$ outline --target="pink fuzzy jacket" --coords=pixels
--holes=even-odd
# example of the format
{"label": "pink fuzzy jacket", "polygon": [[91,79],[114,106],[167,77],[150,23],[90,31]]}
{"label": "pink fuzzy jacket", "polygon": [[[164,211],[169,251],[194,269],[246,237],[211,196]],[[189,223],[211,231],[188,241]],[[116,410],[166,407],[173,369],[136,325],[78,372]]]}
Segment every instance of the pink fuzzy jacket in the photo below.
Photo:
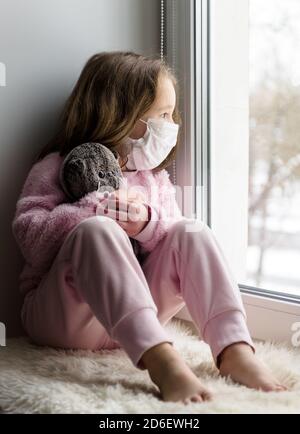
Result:
{"label": "pink fuzzy jacket", "polygon": [[[96,215],[96,208],[100,201],[100,193],[96,191],[88,194],[74,203],[68,203],[68,199],[59,184],[59,171],[63,158],[58,152],[52,152],[32,166],[17,202],[15,214],[12,224],[13,235],[25,260],[25,264],[19,279],[19,289],[24,295],[31,290],[36,288],[46,272],[50,269],[51,265],[63,242],[70,230],[83,220]],[[164,236],[172,223],[181,218],[182,214],[175,197],[176,189],[170,180],[168,171],[164,169],[155,174],[150,171],[123,172],[124,180],[127,179],[127,188],[136,188],[147,196],[146,203],[151,207],[151,219],[140,233],[133,238],[137,240],[141,253],[150,252]]]}

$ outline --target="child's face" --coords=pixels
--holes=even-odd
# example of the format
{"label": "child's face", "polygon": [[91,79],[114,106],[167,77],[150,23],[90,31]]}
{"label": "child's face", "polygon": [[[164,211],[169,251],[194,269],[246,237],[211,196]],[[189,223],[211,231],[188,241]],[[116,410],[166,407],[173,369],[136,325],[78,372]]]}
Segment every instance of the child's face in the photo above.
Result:
{"label": "child's face", "polygon": [[[176,102],[176,93],[171,79],[165,76],[160,76],[158,83],[156,99],[149,110],[145,114],[142,118],[145,122],[149,118],[153,118],[164,119],[169,122],[174,123],[172,116],[175,108]],[[138,121],[130,135],[131,138],[136,139],[143,137],[146,131],[147,126],[142,121]]]}

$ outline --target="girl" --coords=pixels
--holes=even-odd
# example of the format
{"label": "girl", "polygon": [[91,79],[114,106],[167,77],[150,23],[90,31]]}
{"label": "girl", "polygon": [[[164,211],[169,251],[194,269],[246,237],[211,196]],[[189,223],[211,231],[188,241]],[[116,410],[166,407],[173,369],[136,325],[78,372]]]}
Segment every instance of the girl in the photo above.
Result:
{"label": "girl", "polygon": [[[193,219],[193,231],[186,230],[191,221],[183,216],[175,200],[175,189],[166,170],[176,155],[178,130],[181,123],[178,107],[178,90],[175,77],[163,61],[129,52],[104,52],[91,57],[86,64],[64,108],[58,133],[39,155],[29,173],[18,201],[12,229],[26,262],[20,278],[20,289],[24,296],[22,319],[25,330],[33,341],[38,344],[65,348],[93,350],[123,348],[137,369],[147,370],[153,382],[158,386],[163,400],[188,402],[212,399],[212,394],[194,374],[176,350],[163,326],[186,304],[201,337],[210,345],[214,361],[221,374],[249,387],[266,391],[279,391],[284,389],[256,357],[253,343],[246,325],[245,314],[238,287],[232,276],[222,252],[210,228],[200,221]],[[59,169],[65,155],[76,146],[88,142],[99,142],[116,151],[127,186],[109,195],[96,191],[88,194],[76,202],[69,203],[58,182]],[[140,250],[136,254],[132,244],[136,242]]]}

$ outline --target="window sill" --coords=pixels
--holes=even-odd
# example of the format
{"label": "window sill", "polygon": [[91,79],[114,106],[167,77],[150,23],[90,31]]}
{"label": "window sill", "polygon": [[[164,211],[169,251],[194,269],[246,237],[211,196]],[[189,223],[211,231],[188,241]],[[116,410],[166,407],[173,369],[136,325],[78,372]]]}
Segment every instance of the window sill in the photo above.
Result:
{"label": "window sill", "polygon": [[[242,296],[247,315],[249,328],[253,339],[276,342],[280,343],[284,343],[292,347],[295,347],[296,334],[300,331],[300,301],[284,301],[280,299],[273,298],[258,294],[251,294],[242,290]],[[175,316],[181,319],[192,322],[192,319],[185,305],[183,309]]]}

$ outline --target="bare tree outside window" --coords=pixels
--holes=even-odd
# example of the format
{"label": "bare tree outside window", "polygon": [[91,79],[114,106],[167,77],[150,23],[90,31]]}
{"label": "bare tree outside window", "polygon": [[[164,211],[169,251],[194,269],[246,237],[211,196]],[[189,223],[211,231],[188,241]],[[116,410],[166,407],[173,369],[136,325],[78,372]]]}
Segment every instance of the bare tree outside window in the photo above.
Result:
{"label": "bare tree outside window", "polygon": [[300,0],[249,0],[250,10],[250,151],[249,182],[249,210],[247,268],[247,283],[268,290],[300,295]]}

